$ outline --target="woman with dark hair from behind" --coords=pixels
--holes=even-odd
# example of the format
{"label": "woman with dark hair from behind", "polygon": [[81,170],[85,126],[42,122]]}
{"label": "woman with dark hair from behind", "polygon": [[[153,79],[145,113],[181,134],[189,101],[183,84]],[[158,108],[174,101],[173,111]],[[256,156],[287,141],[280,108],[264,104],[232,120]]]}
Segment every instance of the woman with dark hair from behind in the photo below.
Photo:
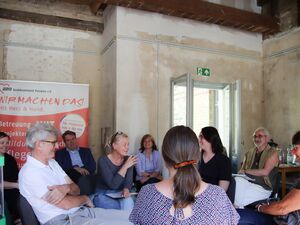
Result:
{"label": "woman with dark hair from behind", "polygon": [[231,168],[231,164],[229,159],[224,153],[223,155],[224,148],[220,137],[218,131],[215,127],[208,126],[203,128],[200,133],[199,137],[199,141],[202,157],[199,166],[199,172],[201,176],[202,180],[208,183],[221,186],[226,192],[229,186],[232,174]]}
{"label": "woman with dark hair from behind", "polygon": [[156,183],[162,180],[161,171],[161,158],[156,146],[154,139],[150,134],[147,134],[142,137],[140,145],[139,153],[137,155],[138,160],[136,165],[137,177],[136,176],[138,190],[143,186],[147,184],[154,183]]}
{"label": "woman with dark hair from behind", "polygon": [[164,224],[169,225],[173,224],[222,225],[232,225],[238,223],[239,217],[237,213],[223,189],[217,186],[208,184],[202,181],[197,170],[197,164],[200,158],[199,144],[196,134],[190,128],[183,126],[177,126],[170,129],[165,135],[162,146],[162,153],[165,164],[169,172],[169,178],[158,183],[144,186],[139,193],[135,206],[130,216],[129,220],[135,224]]}
{"label": "woman with dark hair from behind", "polygon": [[16,224],[20,223],[20,218],[18,210],[19,189],[18,184],[18,174],[19,172],[17,164],[15,158],[7,153],[9,146],[9,137],[6,133],[2,132],[0,132],[0,155],[4,157],[5,163],[3,170],[3,176],[4,184],[3,182],[4,190],[4,198],[7,204],[9,212],[11,213],[14,219]]}

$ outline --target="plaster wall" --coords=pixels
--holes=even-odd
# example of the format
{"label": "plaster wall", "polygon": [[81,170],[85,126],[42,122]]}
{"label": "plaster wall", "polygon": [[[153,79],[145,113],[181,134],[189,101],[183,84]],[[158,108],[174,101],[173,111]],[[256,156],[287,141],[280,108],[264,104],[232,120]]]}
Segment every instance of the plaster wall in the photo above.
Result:
{"label": "plaster wall", "polygon": [[263,68],[264,80],[264,118],[266,126],[269,128],[275,142],[281,144],[285,147],[291,143],[291,138],[294,133],[299,130],[300,116],[300,105],[299,107],[300,91],[299,87],[300,83],[300,29],[298,28],[288,32],[277,36],[269,40],[264,41],[263,48],[264,55],[263,60],[264,64]]}
{"label": "plaster wall", "polygon": [[95,156],[99,155],[100,141],[100,110],[101,106],[99,103],[100,89],[101,57],[100,53],[101,45],[101,35],[97,34],[69,29],[26,23],[1,19],[0,24],[0,67],[1,71],[0,75],[0,79],[18,80],[43,81],[71,83],[84,83],[90,85],[90,100],[89,131],[90,135],[89,144]]}
{"label": "plaster wall", "polygon": [[98,102],[101,106],[101,116],[99,121],[101,129],[101,154],[105,153],[105,146],[109,140],[113,132],[115,132],[115,122],[116,100],[118,97],[116,96],[117,84],[116,86],[117,56],[117,48],[115,40],[116,32],[116,16],[114,7],[108,7],[104,15],[105,27],[102,42],[104,43],[103,47],[101,51],[101,55],[103,64],[101,76],[101,84],[99,100]]}
{"label": "plaster wall", "polygon": [[[117,87],[116,96],[116,129],[128,132],[130,139],[130,151],[134,152],[138,149],[141,136],[146,133],[151,133],[155,138],[160,148],[163,137],[170,126],[170,79],[189,72],[197,79],[209,82],[231,83],[237,80],[241,80],[242,87],[241,96],[242,127],[241,136],[241,152],[252,146],[252,133],[255,128],[263,124],[263,93],[262,89],[263,85],[261,56],[262,52],[261,46],[262,40],[260,34],[247,33],[215,25],[210,25],[194,21],[161,15],[156,13],[151,13],[116,7],[117,27],[116,41],[117,45],[117,60],[116,83]],[[212,74],[209,78],[196,77],[196,70],[198,66],[211,68]]]}

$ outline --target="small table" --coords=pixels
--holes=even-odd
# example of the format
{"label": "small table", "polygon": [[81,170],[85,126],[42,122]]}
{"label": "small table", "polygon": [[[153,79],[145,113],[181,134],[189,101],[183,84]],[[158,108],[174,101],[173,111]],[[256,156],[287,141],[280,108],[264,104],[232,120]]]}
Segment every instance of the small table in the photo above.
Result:
{"label": "small table", "polygon": [[286,175],[287,173],[296,172],[300,172],[300,165],[283,164],[280,164],[279,167],[279,171],[281,174],[281,190],[282,188],[281,192],[282,198],[286,195]]}

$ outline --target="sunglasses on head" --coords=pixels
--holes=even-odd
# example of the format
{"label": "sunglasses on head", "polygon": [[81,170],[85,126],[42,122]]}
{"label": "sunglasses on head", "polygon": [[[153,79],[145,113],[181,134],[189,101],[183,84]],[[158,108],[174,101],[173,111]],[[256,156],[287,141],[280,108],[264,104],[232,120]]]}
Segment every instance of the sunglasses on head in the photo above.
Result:
{"label": "sunglasses on head", "polygon": [[117,131],[119,132],[114,133],[111,137],[111,143],[113,143],[118,135],[122,135],[125,133],[121,132]]}

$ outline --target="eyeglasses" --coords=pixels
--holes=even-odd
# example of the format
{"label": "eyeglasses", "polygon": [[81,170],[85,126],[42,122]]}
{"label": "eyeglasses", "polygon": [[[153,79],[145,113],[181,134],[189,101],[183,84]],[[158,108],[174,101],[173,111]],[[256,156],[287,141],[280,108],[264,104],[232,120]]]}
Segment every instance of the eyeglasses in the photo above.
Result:
{"label": "eyeglasses", "polygon": [[41,142],[50,143],[53,145],[54,148],[57,143],[58,143],[57,140],[53,141],[43,140],[41,140]]}
{"label": "eyeglasses", "polygon": [[266,135],[255,135],[254,134],[253,139],[259,138],[258,139],[264,138],[262,137],[266,137]]}

